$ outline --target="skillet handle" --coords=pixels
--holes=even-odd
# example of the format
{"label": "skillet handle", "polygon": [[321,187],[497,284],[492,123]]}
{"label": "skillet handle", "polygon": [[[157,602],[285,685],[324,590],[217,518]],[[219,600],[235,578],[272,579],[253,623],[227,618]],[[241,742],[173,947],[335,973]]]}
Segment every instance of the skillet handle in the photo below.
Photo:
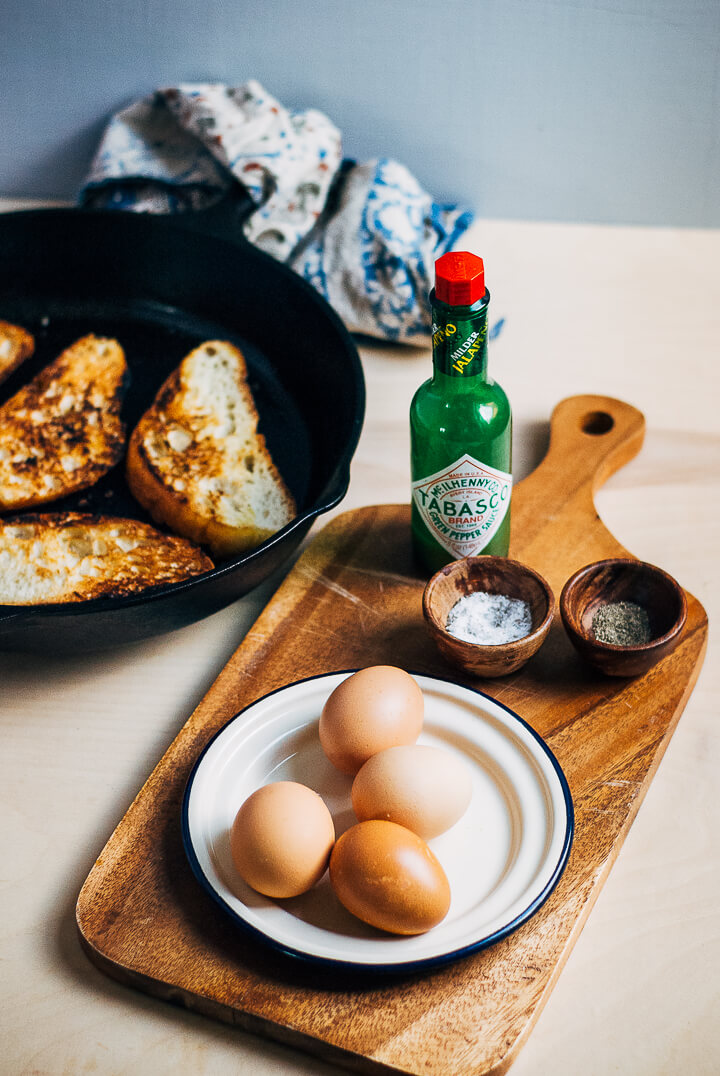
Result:
{"label": "skillet handle", "polygon": [[172,223],[172,227],[179,227],[211,237],[232,241],[240,245],[251,245],[244,235],[243,226],[248,218],[258,208],[256,204],[240,183],[234,182],[225,194],[209,207],[205,209],[168,215],[162,218]]}

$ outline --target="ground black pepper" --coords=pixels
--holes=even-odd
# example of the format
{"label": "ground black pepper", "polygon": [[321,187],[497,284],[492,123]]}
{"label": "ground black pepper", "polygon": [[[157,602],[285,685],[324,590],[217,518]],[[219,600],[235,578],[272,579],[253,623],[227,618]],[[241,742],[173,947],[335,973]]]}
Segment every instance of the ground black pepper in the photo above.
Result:
{"label": "ground black pepper", "polygon": [[594,614],[592,622],[592,633],[598,641],[618,646],[629,646],[646,644],[650,641],[651,635],[648,615],[644,607],[632,602],[622,601],[615,603],[609,603],[600,607]]}

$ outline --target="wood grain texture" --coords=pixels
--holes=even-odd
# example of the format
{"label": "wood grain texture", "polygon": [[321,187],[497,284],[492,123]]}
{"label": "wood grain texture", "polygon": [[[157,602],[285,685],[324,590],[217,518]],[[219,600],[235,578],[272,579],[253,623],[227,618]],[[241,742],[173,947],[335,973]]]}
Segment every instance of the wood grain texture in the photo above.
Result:
{"label": "wood grain texture", "polygon": [[[522,715],[548,742],[567,774],[575,805],[576,831],[570,862],[557,888],[533,919],[497,946],[431,973],[381,981],[312,970],[248,941],[222,916],[191,875],[180,842],[180,804],[187,775],[204,745],[239,709],[273,689],[305,676],[386,661],[429,675],[451,676],[424,627],[420,602],[425,579],[412,565],[408,505],[361,508],[334,519],[308,548],[151,775],[99,857],[80,894],[76,914],[82,941],[92,961],[117,979],[168,1000],[299,1047],[358,1071],[427,1074],[501,1073],[506,1070],[531,1029],[615,859],[698,675],[705,647],[708,620],[700,604],[688,594],[688,620],[676,651],[638,680],[608,680],[582,664],[566,638],[557,614],[545,645],[522,670],[500,681],[468,680]],[[550,450],[542,464],[514,493],[512,555],[542,573],[557,594],[570,574],[588,561],[625,552],[604,527],[593,506],[593,490],[641,448],[644,424],[641,413],[625,404],[603,397],[575,397],[560,404],[553,415]],[[610,414],[613,427],[600,433],[588,415]]]}

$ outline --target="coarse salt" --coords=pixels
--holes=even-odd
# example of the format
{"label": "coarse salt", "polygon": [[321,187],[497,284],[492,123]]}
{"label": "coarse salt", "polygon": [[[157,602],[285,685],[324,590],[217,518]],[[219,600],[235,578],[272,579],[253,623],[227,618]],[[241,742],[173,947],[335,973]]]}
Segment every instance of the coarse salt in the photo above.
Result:
{"label": "coarse salt", "polygon": [[532,618],[529,604],[525,600],[510,598],[501,594],[493,594],[479,591],[462,597],[451,609],[446,620],[446,630],[455,637],[461,640],[484,645],[495,645],[509,642],[522,638],[532,630]]}

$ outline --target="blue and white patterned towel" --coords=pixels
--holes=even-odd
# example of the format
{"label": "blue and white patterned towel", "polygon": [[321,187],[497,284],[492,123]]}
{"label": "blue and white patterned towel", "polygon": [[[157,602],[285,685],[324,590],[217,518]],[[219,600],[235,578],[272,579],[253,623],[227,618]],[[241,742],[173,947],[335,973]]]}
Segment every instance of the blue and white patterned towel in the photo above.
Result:
{"label": "blue and white patterned towel", "polygon": [[430,331],[428,297],[435,259],[454,246],[473,219],[470,211],[435,203],[403,165],[385,158],[358,165],[342,158],[341,134],[324,114],[315,110],[290,112],[253,80],[237,88],[218,84],[191,84],[160,90],[128,107],[110,120],[79,198],[83,205],[165,214],[209,207],[239,180],[258,206],[244,226],[248,240],[308,279],[336,310],[349,330],[399,342],[422,343]]}

